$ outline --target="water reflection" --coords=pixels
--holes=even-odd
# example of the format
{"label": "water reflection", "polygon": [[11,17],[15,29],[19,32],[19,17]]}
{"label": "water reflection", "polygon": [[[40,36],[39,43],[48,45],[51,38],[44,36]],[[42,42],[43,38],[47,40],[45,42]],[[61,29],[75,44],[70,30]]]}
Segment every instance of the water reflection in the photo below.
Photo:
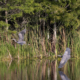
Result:
{"label": "water reflection", "polygon": [[61,71],[59,71],[59,73],[61,77],[62,80],[71,80]]}
{"label": "water reflection", "polygon": [[[0,62],[0,80],[64,80],[62,79],[61,79],[60,75],[65,77],[65,73],[71,80],[79,80],[80,76],[79,78],[80,70],[79,68],[80,66],[77,64],[75,67],[73,63],[76,63],[73,61],[68,61],[68,62],[62,69],[63,72],[59,72],[60,69],[58,68],[59,62],[57,60],[53,60],[43,59],[44,60],[36,59],[32,60],[34,59],[28,59],[26,60],[21,61],[14,60],[11,62]],[[78,66],[78,71],[77,69]],[[63,79],[66,80],[68,79]]]}
{"label": "water reflection", "polygon": [[56,67],[57,69],[56,64],[57,66],[57,60],[53,61],[51,63],[51,80],[57,80],[57,74]]}

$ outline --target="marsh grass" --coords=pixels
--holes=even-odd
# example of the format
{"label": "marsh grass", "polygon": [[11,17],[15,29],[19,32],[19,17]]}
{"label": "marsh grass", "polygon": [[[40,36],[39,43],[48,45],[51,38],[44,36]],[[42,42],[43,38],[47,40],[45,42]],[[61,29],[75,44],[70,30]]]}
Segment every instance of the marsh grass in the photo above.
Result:
{"label": "marsh grass", "polygon": [[[45,34],[44,39],[44,44],[42,47],[42,40],[43,42],[42,38],[43,39],[41,35],[39,34],[41,32],[39,30],[39,33],[37,31],[32,30],[28,30],[25,36],[26,45],[25,43],[22,47],[22,51],[21,52],[21,47],[20,45],[15,43],[15,47],[12,43],[12,39],[11,38],[12,36],[14,39],[16,36],[17,41],[18,39],[18,35],[15,34],[15,36],[14,38],[11,33],[6,32],[8,33],[6,33],[4,32],[0,34],[0,58],[4,56],[5,57],[9,56],[9,52],[14,59],[16,56],[16,59],[18,55],[21,57],[40,57],[45,56],[45,53],[43,52],[46,52],[47,57],[48,56],[51,56],[55,54],[52,52],[51,51],[51,43],[50,38],[49,40],[47,36],[47,32],[43,33]],[[66,40],[64,44],[66,44],[66,47],[64,48],[69,47],[71,48],[71,53],[72,57],[79,57],[80,55],[80,48],[79,50],[80,46],[80,32],[77,33],[77,31],[75,35],[75,32],[72,37],[71,35],[73,34],[71,33],[66,34],[66,39],[64,40]],[[57,39],[56,50],[58,54],[63,54],[63,43],[61,42],[62,38],[61,37],[62,35],[59,36],[58,34]],[[45,51],[43,49],[43,47],[45,47]]]}
{"label": "marsh grass", "polygon": [[[4,32],[1,37],[2,39],[0,41],[0,57],[4,57],[2,56],[7,57],[9,56],[9,52],[14,59],[16,57],[17,59],[18,53],[20,57],[24,56],[25,57],[30,57],[43,56],[44,54],[43,49],[41,43],[41,38],[37,35],[39,34],[35,34],[37,33],[32,31],[31,32],[27,32],[26,36],[25,34],[26,45],[25,43],[22,47],[22,49],[21,51],[21,46],[18,44],[14,43],[14,46],[12,43],[12,38],[11,40],[12,35],[9,33],[5,34],[7,35],[5,36]],[[49,45],[46,43],[48,42],[46,38],[45,43],[46,46],[48,45],[48,47],[46,47],[46,50],[47,48],[48,50]],[[16,38],[18,41],[18,37],[17,35],[13,38],[17,37]]]}
{"label": "marsh grass", "polygon": [[77,32],[72,33],[73,36],[71,36],[71,33],[67,36],[67,46],[71,48],[71,53],[72,57],[74,57],[78,58],[80,55],[80,39],[79,35],[80,37],[80,32],[79,32],[75,31]]}

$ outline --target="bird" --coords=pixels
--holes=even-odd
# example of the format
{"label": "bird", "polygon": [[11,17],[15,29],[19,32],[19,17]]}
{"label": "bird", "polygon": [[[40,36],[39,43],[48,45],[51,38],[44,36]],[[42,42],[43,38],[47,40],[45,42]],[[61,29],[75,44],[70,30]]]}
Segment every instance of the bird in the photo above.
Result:
{"label": "bird", "polygon": [[[18,41],[15,39],[11,39],[13,40],[17,43],[21,45],[21,53],[22,51],[22,45],[27,43],[26,42],[25,40],[24,42],[24,36],[26,32],[26,29],[23,30],[18,33],[19,38]],[[24,52],[23,55],[24,57]],[[19,56],[18,57],[19,59]]]}
{"label": "bird", "polygon": [[62,68],[65,64],[70,58],[71,57],[70,54],[71,53],[70,48],[66,48],[66,50],[63,55],[58,68]]}
{"label": "bird", "polygon": [[26,41],[22,41],[24,40],[24,36],[26,32],[26,29],[22,30],[22,31],[18,33],[19,38],[18,41],[15,39],[11,39],[13,40],[17,43],[21,45],[22,46],[24,44],[26,44]]}
{"label": "bird", "polygon": [[61,77],[62,80],[71,80],[61,71],[59,71],[59,73]]}

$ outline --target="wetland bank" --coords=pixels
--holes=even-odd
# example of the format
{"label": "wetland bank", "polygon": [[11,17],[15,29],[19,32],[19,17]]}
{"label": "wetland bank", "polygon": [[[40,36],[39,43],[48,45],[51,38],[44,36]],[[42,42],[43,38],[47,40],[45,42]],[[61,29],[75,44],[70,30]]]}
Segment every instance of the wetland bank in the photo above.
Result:
{"label": "wetland bank", "polygon": [[[23,57],[21,54],[21,53],[25,55],[23,56],[26,57],[42,57],[47,55],[48,56],[53,56],[58,57],[56,56],[60,54],[62,55],[67,47],[69,47],[71,49],[72,55],[71,53],[72,57],[74,57],[79,58],[80,54],[79,55],[80,51],[80,22],[79,15],[80,17],[79,10],[80,10],[79,7],[80,1],[78,0],[77,1],[75,0],[74,1],[70,0],[66,1],[62,0],[63,1],[57,0],[46,0],[48,1],[42,0],[26,0],[20,1],[16,0],[12,1],[6,0],[7,1],[1,0],[0,3],[1,7],[0,5],[0,58],[7,57],[17,58],[19,54],[20,58]],[[17,34],[25,28],[26,28],[26,31],[24,39],[26,41],[26,45],[25,43],[22,48],[22,53],[21,50],[21,46],[13,41],[12,40],[14,37],[18,42],[18,36]],[[3,6],[4,5],[6,6]],[[28,45],[29,44],[31,45]]]}
{"label": "wetland bank", "polygon": [[[68,1],[62,0],[19,0],[1,0],[0,3],[0,66],[0,70],[2,70],[0,73],[0,78],[3,79],[3,78],[8,79],[6,80],[12,79],[14,73],[15,79],[16,80],[20,78],[21,79],[37,80],[38,79],[52,79],[54,78],[59,80],[61,78],[58,71],[58,66],[60,59],[61,58],[57,58],[57,54],[58,55],[63,55],[64,51],[68,46],[71,50],[71,58],[62,69],[60,73],[65,75],[72,80],[79,80],[79,69],[80,49],[80,9],[79,4],[80,6],[80,1],[78,0],[66,0]],[[26,42],[27,43],[22,46],[22,50],[20,45],[16,43],[11,39],[15,38],[18,42],[18,36],[17,34],[25,28],[26,28],[26,32],[24,38],[24,39]],[[56,78],[53,76],[57,76]],[[55,67],[54,69],[52,68]],[[9,72],[8,74],[6,73]],[[9,66],[10,64],[10,68]],[[56,64],[56,68],[55,66]]]}

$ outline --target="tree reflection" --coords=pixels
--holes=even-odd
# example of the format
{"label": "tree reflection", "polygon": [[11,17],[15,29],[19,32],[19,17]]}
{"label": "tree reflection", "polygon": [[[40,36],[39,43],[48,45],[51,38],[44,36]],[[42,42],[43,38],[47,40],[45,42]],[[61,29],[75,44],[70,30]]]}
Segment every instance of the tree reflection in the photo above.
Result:
{"label": "tree reflection", "polygon": [[57,60],[53,61],[52,60],[51,67],[51,80],[57,80],[57,73],[56,68]]}
{"label": "tree reflection", "polygon": [[[0,80],[68,80],[68,79],[67,77],[63,79],[61,79],[62,77],[60,78],[58,71],[58,69],[57,60],[51,61],[53,60],[43,59],[44,60],[38,59],[31,59],[33,60],[29,59],[25,59],[27,60],[19,60],[21,61],[13,60],[12,62],[0,63]],[[73,66],[72,63],[72,62],[71,60],[71,64],[67,64],[63,67],[65,68],[59,69],[60,70],[61,70],[65,73],[60,72],[60,75],[64,77],[66,76],[66,75],[70,77],[71,80],[79,80],[80,76],[79,77],[80,71],[79,67],[80,67],[77,63],[77,66]],[[73,62],[74,64],[75,59]],[[78,66],[78,71],[77,69]]]}
{"label": "tree reflection", "polygon": [[42,66],[42,80],[45,80],[45,77],[46,73],[45,75],[46,69],[46,61],[45,61]]}

